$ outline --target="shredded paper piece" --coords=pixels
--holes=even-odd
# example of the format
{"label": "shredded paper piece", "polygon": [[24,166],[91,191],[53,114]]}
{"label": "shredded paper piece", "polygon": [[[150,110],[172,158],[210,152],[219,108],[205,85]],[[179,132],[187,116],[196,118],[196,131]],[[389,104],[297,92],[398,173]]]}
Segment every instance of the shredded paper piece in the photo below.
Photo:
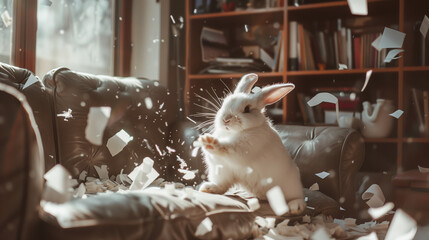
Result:
{"label": "shredded paper piece", "polygon": [[382,50],[383,49],[379,47],[380,43],[380,42],[382,35],[378,36],[371,44],[371,46],[372,46],[378,51]]}
{"label": "shredded paper piece", "polygon": [[316,173],[315,175],[322,179],[324,179],[331,174],[327,173],[329,172],[322,171],[324,172]]}
{"label": "shredded paper piece", "polygon": [[389,228],[386,235],[385,240],[409,240],[413,239],[417,231],[417,224],[415,220],[408,215],[402,210],[398,209],[395,214],[393,218]]}
{"label": "shredded paper piece", "polygon": [[25,83],[23,87],[23,90],[35,83],[38,82],[38,81],[37,77],[32,74],[31,74]]}
{"label": "shredded paper piece", "polygon": [[385,199],[384,195],[381,189],[378,184],[372,184],[362,195],[362,199],[365,200],[369,200],[365,203],[371,208],[376,208],[381,207],[384,205]]}
{"label": "shredded paper piece", "polygon": [[159,174],[153,167],[154,161],[148,157],[145,157],[141,165],[138,166],[127,176],[133,181],[130,187],[130,190],[140,190],[145,188],[149,186],[159,175]]}
{"label": "shredded paper piece", "polygon": [[64,121],[68,121],[69,118],[73,118],[72,114],[72,110],[70,108],[66,111],[62,111],[64,112],[60,114],[57,114],[58,117],[64,117]]}
{"label": "shredded paper piece", "polygon": [[109,179],[108,171],[107,169],[107,165],[101,165],[101,167],[95,166],[94,167],[98,175],[101,180],[105,180]]}
{"label": "shredded paper piece", "polygon": [[12,24],[12,19],[8,11],[6,9],[1,15],[1,17],[5,27],[7,28],[8,27]]}
{"label": "shredded paper piece", "polygon": [[344,70],[348,69],[347,65],[343,64],[339,64],[339,70]]}
{"label": "shredded paper piece", "polygon": [[260,207],[260,206],[259,202],[257,198],[252,198],[248,200],[247,199],[247,204],[251,210],[255,211],[259,209]]}
{"label": "shredded paper piece", "polygon": [[98,146],[102,145],[103,135],[109,119],[110,117],[111,111],[111,107],[91,107],[88,114],[87,125],[85,129],[85,136],[88,141],[93,144]]}
{"label": "shredded paper piece", "polygon": [[325,229],[325,228],[322,227],[320,228],[314,232],[314,233],[311,237],[312,240],[329,240],[331,239],[330,236]]}
{"label": "shredded paper piece", "polygon": [[270,205],[272,209],[277,216],[281,216],[289,211],[289,207],[287,206],[286,201],[284,198],[284,194],[279,186],[276,186],[267,191],[266,195]]}
{"label": "shredded paper piece", "polygon": [[319,186],[318,183],[314,183],[312,186],[310,186],[309,190],[314,191],[319,190]]}
{"label": "shredded paper piece", "polygon": [[377,219],[383,216],[393,209],[394,208],[394,204],[392,202],[388,202],[390,203],[386,203],[384,206],[377,208],[372,208],[368,209],[368,212],[373,219]]}
{"label": "shredded paper piece", "polygon": [[403,44],[406,34],[390,28],[385,27],[378,47],[381,49],[386,48],[401,48]]}
{"label": "shredded paper piece", "polygon": [[190,170],[182,169],[178,169],[179,172],[185,174],[181,177],[186,180],[191,180],[195,178],[196,176],[196,174],[195,173],[199,170]]}
{"label": "shredded paper piece", "polygon": [[58,203],[63,203],[71,199],[72,195],[69,190],[71,186],[70,181],[71,177],[68,171],[61,164],[57,164],[44,175],[46,181],[43,196],[43,200]]}
{"label": "shredded paper piece", "polygon": [[347,0],[350,10],[353,15],[368,15],[368,13],[367,0]]}
{"label": "shredded paper piece", "polygon": [[429,168],[425,168],[420,166],[418,166],[418,168],[421,174],[422,173],[429,173]]}
{"label": "shredded paper piece", "polygon": [[195,236],[202,236],[209,232],[213,231],[212,230],[213,223],[212,222],[207,216],[203,221],[199,224],[195,233]]}
{"label": "shredded paper piece", "polygon": [[429,18],[425,15],[420,26],[420,29],[419,29],[424,38],[426,38],[428,30],[429,30]]}
{"label": "shredded paper piece", "polygon": [[390,114],[389,115],[397,119],[402,116],[403,112],[403,111],[399,109],[394,112]]}
{"label": "shredded paper piece", "polygon": [[366,76],[364,84],[361,90],[362,93],[365,89],[367,85],[372,74],[373,70],[369,70],[366,72]]}
{"label": "shredded paper piece", "polygon": [[127,132],[122,129],[122,130],[117,133],[108,140],[106,145],[110,152],[112,156],[115,156],[116,155],[123,150],[123,148],[127,145],[129,141],[133,140],[133,137],[128,134]]}
{"label": "shredded paper piece", "polygon": [[389,52],[385,58],[384,61],[385,63],[389,63],[393,60],[395,59],[399,59],[401,56],[396,57],[398,54],[404,51],[403,49],[394,49],[390,51]]}

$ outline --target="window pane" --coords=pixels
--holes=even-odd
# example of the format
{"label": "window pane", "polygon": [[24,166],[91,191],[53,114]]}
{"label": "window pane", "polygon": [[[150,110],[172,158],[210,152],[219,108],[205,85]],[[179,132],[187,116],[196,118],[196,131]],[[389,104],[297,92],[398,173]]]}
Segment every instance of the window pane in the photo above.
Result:
{"label": "window pane", "polygon": [[113,21],[114,11],[114,5],[113,0],[60,0],[56,1],[52,1],[52,5],[48,6],[41,3],[38,6],[38,22],[36,56],[36,75],[43,75],[53,68],[64,66],[74,70],[89,73],[98,74],[113,75],[113,61],[114,27]]}
{"label": "window pane", "polygon": [[11,57],[12,35],[12,28],[13,0],[0,0],[0,12],[1,16],[0,25],[0,62],[9,63],[10,63]]}

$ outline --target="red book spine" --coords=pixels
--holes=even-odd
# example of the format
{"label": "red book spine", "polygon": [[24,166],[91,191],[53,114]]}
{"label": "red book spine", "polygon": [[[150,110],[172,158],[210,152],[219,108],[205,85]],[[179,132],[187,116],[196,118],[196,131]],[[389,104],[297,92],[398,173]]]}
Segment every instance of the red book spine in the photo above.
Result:
{"label": "red book spine", "polygon": [[355,37],[354,40],[354,53],[355,69],[360,69],[361,67],[361,53],[360,46],[361,48],[360,41],[360,37]]}

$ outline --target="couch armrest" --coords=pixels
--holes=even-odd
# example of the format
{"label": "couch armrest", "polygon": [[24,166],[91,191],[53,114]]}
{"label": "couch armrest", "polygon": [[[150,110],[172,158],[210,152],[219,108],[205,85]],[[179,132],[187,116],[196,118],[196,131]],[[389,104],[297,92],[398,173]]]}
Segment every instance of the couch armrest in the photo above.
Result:
{"label": "couch armrest", "polygon": [[[364,160],[364,142],[362,136],[356,131],[351,129],[335,127],[294,126],[292,125],[277,125],[276,128],[279,132],[283,142],[295,162],[299,168],[301,173],[301,177],[304,187],[308,187],[317,182],[321,191],[339,202],[343,208],[347,210],[347,213],[354,214],[355,191],[354,186],[356,175]],[[314,174],[325,171],[331,174],[323,180]]]}

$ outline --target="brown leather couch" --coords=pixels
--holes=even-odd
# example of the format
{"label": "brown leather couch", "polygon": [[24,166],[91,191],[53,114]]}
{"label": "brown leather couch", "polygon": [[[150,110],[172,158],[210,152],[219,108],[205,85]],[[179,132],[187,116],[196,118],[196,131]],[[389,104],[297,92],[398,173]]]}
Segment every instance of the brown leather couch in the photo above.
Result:
{"label": "brown leather couch", "polygon": [[[165,88],[152,81],[133,78],[119,78],[78,73],[65,68],[54,69],[45,75],[43,80],[22,89],[32,73],[27,70],[0,63],[0,98],[4,99],[0,103],[1,128],[9,131],[1,131],[0,186],[0,239],[217,239],[245,239],[250,237],[255,216],[274,215],[267,202],[261,200],[261,207],[256,213],[247,207],[244,193],[231,193],[226,196],[195,192],[192,200],[182,196],[168,194],[162,189],[155,188],[142,192],[114,193],[102,194],[84,199],[76,199],[63,204],[49,204],[41,208],[39,204],[42,188],[42,173],[58,163],[66,167],[75,178],[84,169],[92,176],[97,176],[93,166],[107,164],[111,175],[120,173],[121,169],[128,173],[147,156],[151,157],[160,176],[168,181],[179,181],[191,186],[201,183],[204,170],[200,155],[191,157],[192,142],[199,135],[191,123],[178,121],[178,108],[173,98]],[[277,125],[285,146],[299,167],[303,184],[307,188],[317,181],[321,191],[304,191],[308,199],[308,207],[303,214],[311,215],[324,214],[336,217],[351,216],[355,214],[354,204],[355,200],[354,178],[364,159],[364,144],[362,138],[356,131],[342,128]],[[94,146],[87,141],[84,133],[90,106],[111,106],[112,113],[105,131],[102,146]],[[106,141],[122,128],[134,138],[120,153],[112,157],[105,145]],[[185,181],[177,171],[179,165],[178,156],[185,160],[190,169],[199,169],[196,179]],[[195,236],[196,228],[207,216],[213,223],[213,230],[202,236]],[[71,108],[73,118],[65,119],[56,115]],[[319,179],[315,174],[323,171],[330,172],[330,177]],[[299,221],[301,217],[285,215],[277,219],[291,218]],[[149,110],[144,104],[149,97],[153,105]],[[169,146],[177,152],[166,151]],[[37,138],[40,129],[41,140]],[[19,91],[15,91],[4,83]]]}

